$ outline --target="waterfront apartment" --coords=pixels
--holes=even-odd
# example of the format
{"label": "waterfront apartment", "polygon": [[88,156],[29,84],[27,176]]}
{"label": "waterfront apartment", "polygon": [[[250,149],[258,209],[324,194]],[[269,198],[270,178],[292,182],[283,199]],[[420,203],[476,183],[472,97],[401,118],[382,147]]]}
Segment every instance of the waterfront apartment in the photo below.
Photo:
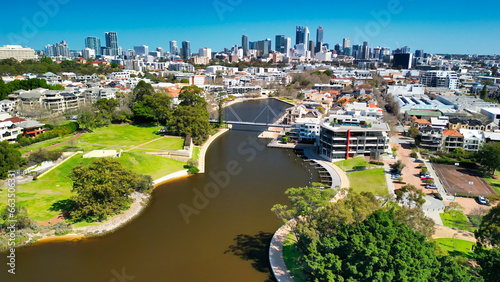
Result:
{"label": "waterfront apartment", "polygon": [[347,159],[359,156],[369,156],[378,153],[390,153],[389,140],[389,127],[387,123],[382,123],[371,117],[361,116],[357,117],[353,117],[349,115],[333,115],[321,121],[320,128],[320,132],[319,153],[324,157],[330,160],[339,159]]}

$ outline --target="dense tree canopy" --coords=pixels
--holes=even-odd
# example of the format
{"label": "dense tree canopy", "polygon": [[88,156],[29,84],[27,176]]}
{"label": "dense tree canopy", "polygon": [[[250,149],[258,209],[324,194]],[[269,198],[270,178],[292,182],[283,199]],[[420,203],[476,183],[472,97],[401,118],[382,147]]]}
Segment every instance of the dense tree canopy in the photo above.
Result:
{"label": "dense tree canopy", "polygon": [[478,153],[478,159],[481,164],[485,167],[486,167],[493,175],[495,170],[499,170],[500,168],[500,143],[495,142],[491,143],[486,143]]}
{"label": "dense tree canopy", "polygon": [[106,158],[102,158],[92,161],[88,167],[80,166],[74,167],[70,174],[70,179],[74,181],[72,190],[75,194],[71,199],[73,203],[69,214],[72,219],[77,221],[82,220],[92,221],[101,220],[124,209],[130,204],[131,200],[129,196],[134,190],[141,191],[148,191],[151,187],[151,177],[139,175],[134,172],[123,167],[120,162],[114,159]]}
{"label": "dense tree canopy", "polygon": [[133,111],[135,120],[141,123],[155,122],[162,125],[166,125],[172,113],[172,99],[164,93],[154,93],[151,95],[146,95],[142,97],[142,101],[138,102],[133,106],[132,111]]}
{"label": "dense tree canopy", "polygon": [[135,102],[141,102],[145,96],[149,96],[153,95],[155,91],[154,90],[151,84],[146,83],[145,81],[141,80],[134,89],[133,94],[133,98]]}
{"label": "dense tree canopy", "polygon": [[14,146],[10,144],[6,141],[2,141],[0,144],[0,179],[6,179],[8,175],[9,170],[14,170],[18,169],[21,164],[22,166],[23,160],[20,151]]}

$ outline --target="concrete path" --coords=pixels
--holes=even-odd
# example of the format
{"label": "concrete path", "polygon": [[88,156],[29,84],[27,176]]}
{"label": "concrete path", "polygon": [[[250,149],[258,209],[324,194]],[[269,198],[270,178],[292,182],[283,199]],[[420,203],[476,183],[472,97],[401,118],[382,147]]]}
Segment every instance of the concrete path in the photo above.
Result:
{"label": "concrete path", "polygon": [[442,196],[444,201],[448,201],[453,202],[455,201],[455,197],[453,195],[449,195],[444,188],[443,184],[438,176],[429,160],[424,160],[424,163],[429,173],[434,179],[435,184],[438,188],[438,193]]}
{"label": "concrete path", "polygon": [[440,225],[436,225],[435,227],[436,231],[434,235],[432,237],[433,239],[444,238],[452,238],[464,240],[476,243],[477,241],[474,235],[474,233],[467,231],[462,230],[454,229],[450,227]]}
{"label": "concrete path", "polygon": [[[294,281],[289,271],[286,266],[283,256],[283,247],[285,239],[291,231],[290,225],[292,225],[296,222],[293,220],[288,223],[281,226],[274,234],[269,249],[269,259],[273,273],[278,282],[285,281]],[[349,188],[350,186],[349,180],[345,172],[343,171],[337,166],[330,162],[324,161],[321,157],[314,153],[313,148],[305,148],[304,151],[305,156],[321,166],[328,172],[332,179],[332,190],[336,187],[345,188]],[[337,193],[331,202],[335,202],[347,195],[343,193]]]}
{"label": "concrete path", "polygon": [[165,138],[165,136],[158,138],[155,139],[144,143],[133,147],[124,151],[124,152],[128,152],[132,150],[136,149],[151,143]]}
{"label": "concrete path", "polygon": [[198,163],[199,173],[205,173],[205,157],[208,149],[212,142],[214,141],[223,134],[230,130],[226,128],[225,129],[221,129],[219,132],[214,135],[209,137],[209,138],[203,145],[200,151]]}
{"label": "concrete path", "polygon": [[175,178],[186,176],[188,176],[188,170],[183,170],[176,172],[163,177],[153,181],[153,186],[155,186],[155,187],[166,182]]}

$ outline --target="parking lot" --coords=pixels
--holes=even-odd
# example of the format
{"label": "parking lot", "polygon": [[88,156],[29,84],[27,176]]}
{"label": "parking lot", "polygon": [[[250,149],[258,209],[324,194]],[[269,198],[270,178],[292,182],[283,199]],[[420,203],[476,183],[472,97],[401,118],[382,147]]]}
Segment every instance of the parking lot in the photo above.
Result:
{"label": "parking lot", "polygon": [[449,165],[437,164],[433,164],[433,167],[447,192],[452,195],[458,194],[476,196],[485,196],[496,193],[486,181],[481,177],[479,173],[474,170]]}

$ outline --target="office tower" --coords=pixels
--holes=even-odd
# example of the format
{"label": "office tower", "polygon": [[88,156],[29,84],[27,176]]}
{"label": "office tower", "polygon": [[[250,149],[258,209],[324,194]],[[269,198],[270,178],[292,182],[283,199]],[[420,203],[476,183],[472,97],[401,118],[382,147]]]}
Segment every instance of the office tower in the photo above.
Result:
{"label": "office tower", "polygon": [[393,67],[396,68],[407,69],[411,69],[412,65],[413,56],[409,53],[402,53],[398,54],[395,54],[393,60]]}
{"label": "office tower", "polygon": [[296,29],[296,45],[303,43],[304,43],[305,33],[305,31],[303,27],[297,26]]}
{"label": "office tower", "polygon": [[50,57],[56,56],[55,55],[56,51],[55,50],[55,46],[50,44],[48,45],[46,45],[44,49],[45,56]]}
{"label": "office tower", "polygon": [[304,43],[306,44],[306,48],[308,47],[308,43],[310,40],[310,33],[308,28],[307,25],[304,29]]}
{"label": "office tower", "polygon": [[353,45],[352,48],[352,56],[356,59],[362,58],[361,57],[361,45]]}
{"label": "office tower", "polygon": [[191,57],[190,41],[183,41],[182,43],[181,58],[184,59],[190,59]]}
{"label": "office tower", "polygon": [[164,51],[163,48],[159,47],[157,47],[156,50],[157,51],[159,52],[161,57],[165,56],[164,55]]}
{"label": "office tower", "polygon": [[373,58],[378,59],[383,59],[382,51],[383,51],[382,47],[379,46],[373,49]]}
{"label": "office tower", "polygon": [[250,41],[249,44],[249,49],[252,50],[256,50],[257,48],[257,41]]}
{"label": "office tower", "polygon": [[95,52],[95,56],[100,56],[101,54],[101,46],[100,39],[96,37],[87,37],[85,40],[85,48],[93,49]]}
{"label": "office tower", "polygon": [[312,58],[314,57],[315,53],[315,45],[314,41],[310,40],[308,45],[308,49],[310,52]]}
{"label": "office tower", "polygon": [[417,58],[419,58],[423,57],[424,53],[425,52],[421,49],[415,51],[415,57]]}
{"label": "office tower", "polygon": [[289,58],[291,55],[291,48],[292,50],[291,42],[291,38],[289,37],[286,38],[285,47],[285,52],[286,58]]}
{"label": "office tower", "polygon": [[404,54],[408,54],[411,53],[410,47],[408,46],[404,46],[402,49],[402,53]]}
{"label": "office tower", "polygon": [[136,55],[143,56],[149,54],[149,47],[145,45],[141,45],[143,46],[134,46],[134,50]]}
{"label": "office tower", "polygon": [[341,45],[340,44],[336,44],[334,47],[334,49],[336,52],[336,54],[340,54],[341,52]]}
{"label": "office tower", "polygon": [[365,41],[364,43],[363,41],[363,44],[361,54],[361,59],[365,59],[366,60],[370,58],[370,50],[368,44],[369,43]]}
{"label": "office tower", "polygon": [[170,51],[171,55],[177,55],[179,54],[179,50],[177,44],[177,42],[175,41],[170,41]]}
{"label": "office tower", "polygon": [[343,50],[347,49],[345,48],[350,48],[350,39],[348,38],[344,38],[343,41]]}
{"label": "office tower", "polygon": [[286,37],[283,35],[276,35],[275,49],[276,51],[281,53],[284,54],[286,53]]}
{"label": "office tower", "polygon": [[316,43],[316,47],[315,52],[317,53],[321,51],[321,48],[323,44],[323,29],[320,25],[319,28],[317,30]]}
{"label": "office tower", "polygon": [[256,43],[257,57],[264,58],[268,57],[270,53],[271,49],[271,41],[270,39],[266,39],[266,40],[257,41]]}
{"label": "office tower", "polygon": [[70,51],[68,45],[65,41],[60,42],[62,43],[57,43],[55,47],[56,51],[56,56],[60,56],[68,58],[70,57]]}
{"label": "office tower", "polygon": [[108,50],[108,54],[112,56],[117,56],[118,54],[118,50],[117,33],[115,32],[106,32],[105,34],[106,46]]}
{"label": "office tower", "polygon": [[352,56],[352,49],[351,47],[347,47],[343,49],[343,54],[346,56]]}
{"label": "office tower", "polygon": [[248,56],[248,51],[249,47],[248,42],[248,37],[247,35],[243,35],[242,38],[242,44],[243,52],[243,56]]}

